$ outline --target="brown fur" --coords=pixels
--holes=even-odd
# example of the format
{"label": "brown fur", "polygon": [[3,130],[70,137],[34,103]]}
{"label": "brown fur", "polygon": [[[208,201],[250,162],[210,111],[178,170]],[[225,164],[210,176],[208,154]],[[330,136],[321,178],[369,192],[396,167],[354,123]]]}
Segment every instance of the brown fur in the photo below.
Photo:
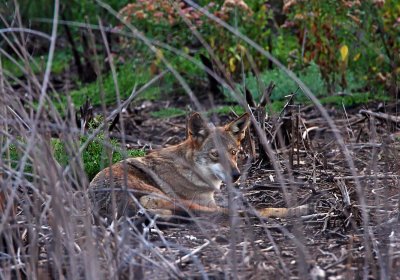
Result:
{"label": "brown fur", "polygon": [[[114,213],[132,215],[138,210],[138,203],[134,201],[133,196],[145,208],[154,212],[169,215],[173,213],[187,211],[205,213],[227,213],[227,209],[221,208],[216,205],[214,198],[214,193],[219,190],[222,181],[236,181],[240,174],[237,165],[237,153],[240,148],[240,141],[244,138],[245,131],[249,124],[249,115],[245,114],[227,125],[220,127],[212,127],[206,124],[199,114],[195,113],[191,117],[188,124],[187,139],[180,144],[149,153],[146,157],[130,158],[115,164],[97,174],[90,184],[90,195],[96,212],[103,216],[109,216]],[[277,216],[279,217],[304,214],[309,211],[307,205],[294,208],[266,208],[259,211],[260,215],[266,217]]]}

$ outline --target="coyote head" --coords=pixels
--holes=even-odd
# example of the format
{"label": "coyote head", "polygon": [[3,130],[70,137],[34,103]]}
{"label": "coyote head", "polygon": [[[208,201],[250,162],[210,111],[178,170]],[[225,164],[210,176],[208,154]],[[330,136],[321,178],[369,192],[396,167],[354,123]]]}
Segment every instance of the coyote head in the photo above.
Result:
{"label": "coyote head", "polygon": [[223,126],[215,127],[206,123],[198,113],[193,113],[188,122],[188,141],[191,142],[193,160],[195,165],[194,169],[200,173],[204,178],[210,180],[218,189],[221,182],[236,182],[240,176],[240,172],[237,166],[237,157],[240,147],[240,141],[244,138],[246,129],[250,122],[249,115],[246,113],[233,121]]}

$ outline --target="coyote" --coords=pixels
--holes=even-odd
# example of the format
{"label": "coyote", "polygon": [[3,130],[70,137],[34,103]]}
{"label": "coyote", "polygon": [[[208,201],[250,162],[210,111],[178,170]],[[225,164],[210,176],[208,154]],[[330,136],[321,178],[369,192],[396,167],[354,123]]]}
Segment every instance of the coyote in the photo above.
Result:
{"label": "coyote", "polygon": [[[229,214],[226,208],[218,207],[214,199],[214,193],[220,190],[221,182],[236,182],[241,175],[237,165],[237,158],[240,147],[240,143],[250,122],[249,114],[244,114],[226,125],[219,127],[215,127],[205,122],[199,113],[193,113],[190,117],[187,124],[187,139],[180,144],[154,151],[143,157],[126,159],[115,164],[97,174],[90,184],[89,191],[94,208],[94,212],[104,217],[110,217],[114,213],[129,215],[134,215],[138,209],[138,203],[148,211],[166,216],[174,214],[195,213],[199,214],[214,213]],[[266,208],[257,210],[261,217],[282,217],[307,214],[309,210],[308,204],[292,208]]]}

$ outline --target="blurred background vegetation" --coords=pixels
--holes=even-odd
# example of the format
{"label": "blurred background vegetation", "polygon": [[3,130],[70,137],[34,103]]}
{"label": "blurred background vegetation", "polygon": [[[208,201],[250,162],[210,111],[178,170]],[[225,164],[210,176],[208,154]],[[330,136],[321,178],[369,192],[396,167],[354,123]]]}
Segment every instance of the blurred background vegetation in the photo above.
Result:
{"label": "blurred background vegetation", "polygon": [[[77,109],[89,99],[94,107],[102,105],[115,106],[118,98],[128,98],[135,86],[145,85],[152,77],[166,69],[165,61],[169,62],[186,81],[199,98],[212,94],[218,108],[205,108],[211,112],[225,114],[231,110],[238,112],[243,111],[232,96],[232,87],[244,95],[246,89],[257,101],[270,81],[277,84],[271,98],[273,110],[281,110],[286,96],[298,90],[298,86],[278,67],[248,44],[219,25],[215,20],[223,20],[269,52],[301,79],[322,102],[348,106],[374,100],[393,100],[398,98],[400,65],[400,2],[396,0],[341,1],[255,0],[195,1],[215,18],[210,18],[194,7],[190,1],[138,0],[80,1],[60,1],[59,21],[55,54],[52,65],[52,92],[50,101],[59,110],[61,115],[68,115],[66,103],[71,101]],[[4,74],[14,88],[18,90],[19,80],[36,76],[42,77],[45,69],[49,50],[49,41],[27,31],[23,33],[5,31],[20,27],[51,34],[54,10],[54,0],[21,1],[3,1],[0,5],[1,23],[0,58]],[[171,100],[171,107],[151,113],[157,119],[185,115],[185,106],[174,104],[174,99],[186,93],[174,75],[169,73],[139,96],[139,101]],[[132,32],[132,27],[136,29],[157,47],[157,51],[152,50]],[[37,96],[28,96],[20,91],[22,99],[34,109],[37,105]],[[204,66],[221,78],[229,87],[223,87],[204,70]],[[308,102],[304,95],[298,94],[297,101]],[[115,67],[115,74],[111,71]]]}
{"label": "blurred background vegetation", "polygon": [[[301,78],[318,97],[327,97],[338,93],[351,94],[366,94],[370,98],[397,97],[400,67],[400,4],[397,0],[345,1],[301,1],[291,0],[283,1],[228,0],[224,1],[196,1],[217,18],[225,21],[268,51]],[[54,75],[60,74],[68,70],[71,74],[72,99],[79,106],[89,97],[96,105],[100,104],[98,91],[105,90],[107,104],[115,102],[115,88],[104,48],[104,42],[98,30],[91,31],[85,24],[102,25],[109,31],[122,32],[130,30],[121,23],[121,19],[131,24],[155,43],[166,44],[170,49],[160,48],[162,54],[188,82],[193,88],[202,91],[207,80],[206,72],[200,67],[204,57],[214,66],[214,71],[242,91],[245,85],[253,95],[258,96],[264,84],[274,81],[277,86],[272,97],[273,102],[296,90],[297,85],[263,56],[247,44],[183,1],[152,0],[146,1],[107,1],[103,2],[119,13],[119,20],[94,1],[73,1],[61,1],[57,48],[53,66]],[[138,39],[114,33],[107,38],[118,72],[118,81],[122,97],[129,95],[135,83],[143,83],[165,67],[159,56],[155,55]],[[14,0],[1,3],[2,23],[4,28],[19,24],[25,27],[50,33],[53,13],[53,0],[20,0],[16,9]],[[27,35],[33,71],[40,73],[45,64],[48,43]],[[157,93],[182,92],[173,75],[168,75],[156,90],[150,89],[147,98],[157,98]],[[14,61],[21,58],[3,42],[2,46],[11,56],[1,56],[4,69],[18,76],[23,74]],[[195,64],[183,56],[188,56],[199,63]],[[100,82],[99,75],[104,75]]]}

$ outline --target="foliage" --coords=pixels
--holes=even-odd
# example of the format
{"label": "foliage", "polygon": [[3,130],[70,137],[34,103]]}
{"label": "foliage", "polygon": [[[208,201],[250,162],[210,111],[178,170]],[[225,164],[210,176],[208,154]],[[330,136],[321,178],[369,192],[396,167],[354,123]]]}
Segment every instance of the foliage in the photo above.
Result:
{"label": "foliage", "polygon": [[299,64],[299,54],[300,52],[298,42],[295,36],[290,32],[282,27],[279,34],[276,35],[274,41],[274,47],[271,51],[272,55],[278,59],[281,62],[287,66],[290,70],[300,69],[304,66]]}
{"label": "foliage", "polygon": [[[97,23],[99,18],[105,23],[115,24],[117,21],[114,16],[111,15],[106,11],[98,5],[96,5],[95,1],[90,1],[70,0],[67,2],[63,3],[62,8],[65,9],[69,9],[69,13],[68,13],[71,18],[69,20],[84,22],[87,21],[93,23],[93,22]],[[130,1],[128,0],[108,0],[103,2],[110,6],[112,8],[116,10],[125,5]]]}
{"label": "foliage", "polygon": [[181,47],[191,40],[192,34],[187,28],[183,28],[184,24],[183,17],[189,20],[194,20],[195,24],[202,25],[201,14],[190,7],[185,6],[183,2],[173,2],[165,0],[150,0],[146,1],[136,1],[127,5],[120,10],[119,14],[123,17],[124,21],[132,22],[134,26],[148,37],[154,39],[158,39],[176,47]]}
{"label": "foliage", "polygon": [[[125,158],[122,152],[118,141],[114,139],[107,141],[103,135],[98,135],[93,141],[89,143],[87,147],[82,154],[82,159],[85,171],[89,179],[92,179],[99,171],[107,166],[111,163],[115,163]],[[51,143],[54,157],[62,166],[66,166],[74,155],[71,155],[68,151],[64,142],[60,139],[52,138]],[[23,142],[19,142],[16,144],[11,144],[9,147],[9,161],[6,153],[2,154],[1,157],[5,164],[9,163],[12,168],[17,168],[24,151]],[[126,157],[133,157],[144,156],[144,150],[126,150]],[[31,161],[28,159],[27,163],[24,169],[24,173],[28,174],[32,174],[33,169]],[[80,138],[78,144],[81,145],[87,140],[87,136]]]}
{"label": "foliage", "polygon": [[[89,1],[70,0],[66,1],[60,1],[60,15],[67,20],[72,21],[83,22],[87,21],[92,22],[97,22],[99,17],[104,21],[110,23],[115,23],[116,19],[103,9],[94,3],[94,1]],[[24,25],[39,29],[48,32],[51,30],[51,25],[40,23],[39,19],[49,19],[53,17],[54,7],[54,0],[37,0],[33,1],[29,0],[18,0],[17,2],[21,17]],[[6,0],[0,4],[0,12],[4,12],[4,15],[12,17],[15,10],[15,1],[10,0]],[[118,9],[122,6],[126,5],[129,1],[127,0],[108,0],[103,2],[105,2],[113,8]]]}
{"label": "foliage", "polygon": [[[153,0],[149,1],[139,1],[126,5],[120,12],[124,19],[132,22],[134,26],[144,33],[149,38],[156,39],[182,50],[188,53],[199,44],[199,40],[193,33],[192,29],[196,29],[211,47],[216,57],[222,64],[226,73],[230,73],[236,76],[240,76],[243,67],[247,72],[251,67],[250,60],[259,67],[264,66],[267,62],[265,58],[256,53],[251,51],[245,44],[239,42],[237,38],[225,30],[213,21],[210,20],[199,12],[179,1],[174,2],[166,0]],[[246,34],[251,38],[262,44],[269,41],[270,31],[267,26],[271,13],[264,4],[259,1],[225,1],[222,3],[203,1],[199,4],[207,4],[203,6],[217,17],[224,20],[238,28],[242,32]],[[177,63],[173,66],[176,66],[180,72],[184,72],[181,68],[181,64]],[[266,44],[265,48],[270,48]]]}
{"label": "foliage", "polygon": [[[253,95],[254,100],[259,100],[264,89],[270,82],[274,82],[275,86],[270,100],[274,102],[280,101],[284,101],[286,96],[297,91],[301,92],[297,84],[286,75],[286,73],[279,69],[273,69],[262,72],[257,77],[251,73],[247,74],[242,83],[237,83],[236,87],[238,91],[243,93],[246,89]],[[312,63],[306,68],[296,73],[299,77],[311,90],[316,96],[325,96],[325,90],[324,83],[320,74],[318,66]],[[228,100],[235,101],[229,94],[228,90],[224,89],[224,93]],[[301,97],[301,94],[297,95]]]}
{"label": "foliage", "polygon": [[[23,69],[29,68],[32,74],[37,74],[44,73],[48,57],[46,54],[42,56],[32,56],[27,67],[22,59],[18,59],[14,61],[12,61],[4,56],[1,57],[2,68],[9,72],[9,74],[18,77],[23,77],[24,73]],[[72,57],[69,51],[57,51],[54,55],[51,70],[52,68],[51,74],[60,74],[65,71],[69,64]]]}
{"label": "foliage", "polygon": [[[329,93],[336,92],[338,83],[342,89],[347,88],[347,82],[345,76],[348,60],[348,48],[347,43],[349,40],[347,30],[354,29],[355,22],[346,20],[349,14],[353,13],[358,4],[352,2],[350,7],[346,7],[338,1],[331,0],[323,1],[312,0],[310,1],[291,1],[292,8],[289,16],[296,28],[299,44],[303,44],[305,49],[302,59],[304,63],[315,61],[320,67],[321,74],[327,86]],[[289,5],[286,5],[285,9],[289,9]],[[345,1],[349,3],[354,1]]]}
{"label": "foliage", "polygon": [[[198,3],[215,15],[229,24],[268,50],[290,68],[298,73],[317,95],[342,91],[349,93],[363,90],[368,91],[381,92],[381,88],[377,79],[388,81],[390,77],[379,71],[373,62],[382,59],[382,54],[377,54],[376,49],[384,50],[369,33],[375,34],[368,25],[374,20],[365,15],[366,4],[355,1],[287,1],[283,11],[287,17],[286,22],[278,29],[273,29],[273,21],[280,15],[273,3],[258,1],[239,1],[226,0],[221,2],[198,1]],[[260,70],[268,81],[275,77],[277,86],[275,95],[279,98],[293,90],[294,83],[287,82],[288,78],[281,74],[279,70],[267,71],[270,67],[266,59],[229,32],[197,11],[179,1],[175,2],[164,0],[154,0],[150,1],[139,1],[126,5],[120,12],[126,20],[130,21],[147,36],[171,45],[188,53],[192,52],[192,46],[200,44],[190,28],[195,28],[210,46],[217,60],[222,63],[222,71],[237,80],[245,79],[254,84],[251,77],[243,77],[243,73]],[[177,59],[171,56],[172,64],[182,73],[196,77],[201,74],[196,66],[190,67],[191,63],[183,59]],[[397,6],[390,1],[392,10],[386,9],[387,17],[383,16],[385,27],[395,24]],[[314,63],[318,66],[319,73],[314,76],[303,73],[315,68]],[[154,58],[154,64],[158,65],[160,59]],[[368,31],[360,35],[360,28]],[[365,44],[375,45],[365,49]],[[398,33],[392,32],[393,39]],[[314,86],[314,78],[317,82]]]}
{"label": "foliage", "polygon": [[[87,148],[83,151],[82,155],[82,159],[84,166],[85,171],[89,179],[91,179],[101,170],[107,166],[111,163],[118,162],[124,158],[123,154],[119,146],[119,142],[115,139],[111,139],[106,141],[104,135],[99,135],[92,141],[88,144]],[[66,166],[70,160],[72,155],[68,154],[65,145],[61,140],[57,139],[53,139],[52,144],[55,158],[62,166]],[[131,157],[136,157],[145,155],[143,150],[128,150],[126,156]],[[81,137],[79,140],[79,144],[82,145],[87,139],[87,137]]]}
{"label": "foliage", "polygon": [[328,92],[332,93],[340,90],[348,90],[349,84],[347,72],[351,70],[358,79],[358,83],[376,92],[386,83],[387,87],[393,86],[394,81],[398,80],[399,57],[399,30],[400,7],[399,2],[394,0],[386,1],[336,1],[332,0],[322,1],[315,0],[307,1],[294,1],[286,1],[283,11],[287,14],[288,19],[285,25],[295,32],[298,39],[298,45],[297,54],[303,54],[299,60],[306,64],[314,60],[320,68],[321,74],[327,86]]}
{"label": "foliage", "polygon": [[[71,92],[71,97],[74,104],[78,107],[82,105],[86,100],[87,98],[91,101],[92,105],[98,105],[102,104],[101,95],[101,91],[103,91],[105,100],[103,101],[108,105],[115,104],[117,100],[116,90],[116,86],[114,82],[113,74],[110,72],[103,77],[101,85],[99,80],[83,86],[78,89]],[[118,65],[116,70],[118,87],[121,99],[129,97],[136,84],[138,89],[151,79],[151,74],[145,63],[141,65],[133,60],[121,65]],[[160,96],[160,92],[159,88],[153,86],[139,96],[139,98],[143,98],[147,100],[152,100],[156,99]],[[159,86],[163,86],[166,90],[173,86],[170,78],[166,78]]]}
{"label": "foliage", "polygon": [[[110,71],[102,80],[102,85],[99,79],[96,81],[81,87],[78,89],[71,92],[71,96],[73,103],[77,106],[81,106],[85,102],[87,98],[90,100],[93,105],[98,105],[102,104],[101,95],[101,91],[104,91],[105,104],[111,104],[116,103],[116,85],[115,85],[112,73]],[[141,76],[136,76],[134,71],[132,69],[132,64],[127,63],[118,68],[117,75],[117,84],[118,88],[121,98],[126,98],[130,95],[132,91],[136,81],[143,79]]]}
{"label": "foliage", "polygon": [[[269,9],[267,4],[262,1],[224,1],[221,6],[216,5],[213,11],[214,15],[228,23],[235,28],[266,49],[271,51],[273,47],[272,44],[272,37],[271,28],[269,23],[272,18],[272,10]],[[243,72],[249,71],[255,67],[259,69],[264,69],[267,65],[267,59],[229,32],[222,27],[210,20],[206,29],[202,30],[202,34],[210,45],[216,57],[222,64],[226,73],[230,74],[235,78],[239,78]]]}
{"label": "foliage", "polygon": [[155,111],[150,113],[152,117],[159,118],[169,118],[181,116],[185,115],[187,113],[183,110],[178,108],[170,107],[171,108],[166,108]]}
{"label": "foliage", "polygon": [[[24,150],[24,143],[20,141],[17,141],[16,144],[10,144],[8,148],[8,151],[5,150],[3,154],[1,154],[1,159],[5,165],[7,165],[12,168],[14,169],[19,168],[20,160],[23,154]],[[27,174],[32,174],[33,169],[31,161],[28,159],[25,165],[23,172]]]}
{"label": "foliage", "polygon": [[[207,1],[196,1],[217,17],[223,20],[268,50],[297,74],[311,89],[318,96],[341,91],[346,93],[365,92],[380,94],[387,88],[393,93],[398,88],[400,67],[400,4],[396,0],[378,1],[336,1],[332,0],[286,1],[283,9],[273,1],[241,0]],[[280,69],[272,69],[267,60],[238,38],[182,1],[156,0],[121,1],[111,0],[106,2],[119,12],[124,19],[130,22],[147,37],[160,41],[180,50],[194,59],[199,60],[199,54],[205,54],[204,48],[199,48],[201,44],[192,29],[196,29],[210,46],[216,57],[207,53],[207,57],[215,58],[222,63],[222,71],[241,84],[237,86],[242,90],[244,84],[257,97],[263,84],[274,81],[276,85],[272,99],[279,100],[284,96],[296,90],[297,86]],[[160,57],[154,55],[140,42],[119,37],[120,46],[135,48],[133,54],[128,57],[124,54],[119,57],[124,64],[117,66],[117,74],[118,86],[122,99],[128,97],[136,83],[140,87],[162,68]],[[79,89],[70,92],[74,105],[80,106],[88,97],[95,106],[102,103],[100,96],[103,90],[106,104],[116,103],[116,91],[113,78],[111,73],[105,73],[103,79],[87,85],[78,83]],[[62,2],[60,14],[73,21],[97,23],[99,16],[107,22],[123,25],[110,16],[107,12],[94,2],[73,0],[67,3]],[[180,72],[192,87],[201,84],[206,77],[205,72],[188,60],[163,49],[161,53]],[[24,0],[19,2],[23,19],[45,18],[51,18],[54,2],[49,0],[29,1]],[[53,67],[53,74],[62,73],[71,62],[71,51],[55,52]],[[172,74],[168,74],[159,85],[165,93],[181,91]],[[21,70],[12,62],[2,56],[3,68],[17,76],[22,76]],[[46,59],[45,57],[34,57],[31,67],[36,75],[42,72]],[[157,87],[152,87],[140,96],[143,99],[155,100],[161,96],[160,91]],[[283,25],[279,25],[278,18],[283,15],[287,17]],[[252,73],[260,73],[261,82]],[[65,105],[66,98],[61,101]],[[163,112],[167,116],[171,112]]]}
{"label": "foliage", "polygon": [[[273,91],[271,98],[272,101],[278,100],[282,100],[285,96],[295,92],[298,90],[298,85],[285,74],[282,70],[278,69],[274,69],[272,70],[266,71],[260,74],[260,81],[252,74],[248,75],[245,81],[246,88],[253,94],[255,100],[259,100],[261,91],[260,86],[260,82],[264,85],[268,85],[271,81],[276,85]],[[324,84],[317,65],[311,64],[310,66],[304,69],[298,73],[299,78],[308,86],[315,95],[320,96],[325,94]]]}
{"label": "foliage", "polygon": [[342,108],[342,106],[347,107],[349,107],[362,104],[366,104],[371,101],[388,101],[389,97],[384,95],[377,95],[369,93],[351,93],[353,94],[327,96],[320,99],[321,104],[327,105],[327,104],[336,106]]}
{"label": "foliage", "polygon": [[396,0],[387,0],[385,1],[374,1],[373,3],[370,1],[363,3],[368,13],[363,14],[366,16],[371,15],[372,17],[370,26],[368,26],[367,33],[372,37],[371,40],[380,50],[374,62],[369,62],[371,63],[370,67],[375,70],[368,78],[384,84],[389,90],[392,97],[400,97],[400,91],[399,85],[400,81],[400,2]]}

